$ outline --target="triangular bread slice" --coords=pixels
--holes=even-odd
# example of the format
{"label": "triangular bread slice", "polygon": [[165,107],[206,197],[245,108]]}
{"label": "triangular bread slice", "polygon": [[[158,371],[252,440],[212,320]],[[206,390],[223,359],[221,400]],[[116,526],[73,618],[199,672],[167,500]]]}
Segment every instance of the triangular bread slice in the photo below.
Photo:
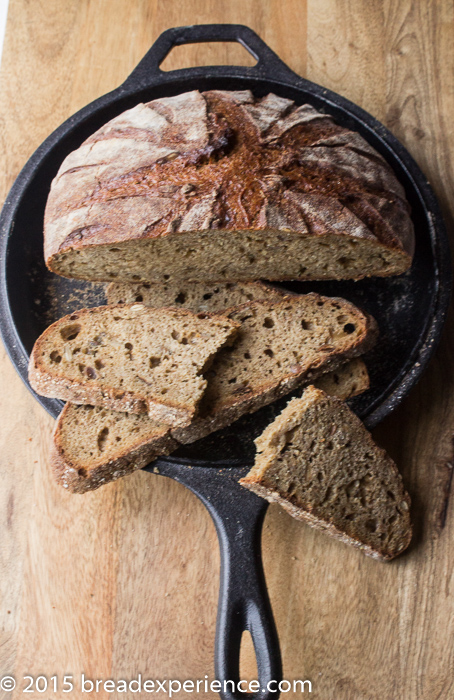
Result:
{"label": "triangular bread slice", "polygon": [[[169,454],[179,446],[178,442],[171,437],[171,429],[167,426],[158,423],[143,415],[112,411],[108,409],[67,403],[56,422],[50,462],[58,483],[76,493],[83,493],[115,480],[145,466],[157,457]],[[326,390],[343,399],[347,399],[368,387],[368,377],[361,359],[356,359],[339,368],[335,373],[337,380],[330,381]],[[327,384],[324,375],[316,382]]]}
{"label": "triangular bread slice", "polygon": [[223,312],[231,319],[242,324],[232,345],[220,350],[207,374],[208,385],[200,405],[198,414],[189,426],[174,429],[173,435],[180,443],[187,444],[229,425],[245,414],[253,412],[327,372],[335,369],[348,360],[364,353],[374,344],[378,332],[375,320],[344,299],[325,297],[313,293],[304,295],[292,295],[279,302],[257,301]]}
{"label": "triangular bread slice", "polygon": [[207,384],[204,374],[218,350],[233,339],[240,324],[221,316],[206,317],[186,310],[148,308],[141,304],[131,304],[83,309],[61,319],[49,327],[36,341],[30,360],[29,371],[30,385],[41,395],[70,401],[74,403],[95,405],[135,413],[148,413],[149,417],[170,425],[187,425],[193,417]]}
{"label": "triangular bread slice", "polygon": [[358,417],[339,399],[328,395],[311,385],[299,399],[293,399],[284,410],[256,441],[257,455],[253,468],[239,483],[271,502],[277,502],[293,516],[358,548],[376,559],[390,560],[405,550],[411,541],[410,499],[404,488],[402,479],[394,463],[384,450],[378,447]]}

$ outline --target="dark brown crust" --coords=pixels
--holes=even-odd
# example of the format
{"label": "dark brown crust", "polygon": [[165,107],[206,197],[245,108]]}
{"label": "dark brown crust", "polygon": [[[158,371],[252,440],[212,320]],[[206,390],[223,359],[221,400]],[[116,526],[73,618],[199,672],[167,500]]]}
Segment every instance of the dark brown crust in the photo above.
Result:
{"label": "dark brown crust", "polygon": [[159,456],[168,455],[178,447],[178,443],[170,437],[170,429],[158,428],[156,434],[150,437],[149,441],[138,444],[136,448],[124,454],[120,454],[116,459],[99,464],[88,471],[72,463],[64,454],[64,449],[61,443],[62,431],[62,424],[71,405],[67,403],[56,422],[53,435],[53,441],[50,454],[50,462],[51,468],[56,478],[57,483],[72,492],[81,494],[96,489],[105,484],[127,475],[147,465]]}
{"label": "dark brown crust", "polygon": [[310,105],[297,106],[292,102],[271,94],[263,98],[254,98],[250,92],[195,91],[174,97],[156,100],[128,111],[105,125],[65,159],[52,185],[45,213],[45,258],[50,269],[59,272],[58,254],[95,245],[142,239],[181,235],[190,230],[267,230],[282,227],[303,236],[318,236],[328,232],[369,240],[398,255],[402,269],[410,265],[414,242],[413,228],[403,189],[384,159],[358,134],[336,125],[330,117],[317,112]]}
{"label": "dark brown crust", "polygon": [[[109,389],[100,387],[86,381],[77,382],[63,378],[58,378],[48,373],[40,361],[41,349],[58,325],[76,321],[82,316],[88,316],[97,312],[101,309],[108,311],[113,311],[117,308],[125,309],[141,305],[137,304],[120,305],[110,305],[79,310],[56,321],[44,331],[35,343],[29,361],[28,376],[31,387],[40,395],[80,404],[104,406],[115,411],[125,411],[141,414],[147,413],[153,420],[160,421],[173,425],[188,425],[196,412],[189,407],[167,399],[161,403],[130,392],[124,391],[119,399],[115,394],[115,388]],[[182,309],[167,308],[160,311],[168,311],[179,316],[209,318],[208,314],[200,314],[196,315],[189,311]],[[230,321],[233,325],[232,331],[238,328],[240,324]],[[221,314],[215,314],[212,318],[222,318]]]}

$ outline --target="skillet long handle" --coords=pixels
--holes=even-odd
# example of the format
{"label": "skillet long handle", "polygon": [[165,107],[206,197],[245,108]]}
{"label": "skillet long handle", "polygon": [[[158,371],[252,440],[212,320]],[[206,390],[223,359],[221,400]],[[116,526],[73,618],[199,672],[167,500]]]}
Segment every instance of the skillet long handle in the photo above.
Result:
{"label": "skillet long handle", "polygon": [[[261,556],[261,534],[263,522],[268,503],[239,485],[238,478],[243,475],[238,468],[219,469],[203,467],[186,467],[182,465],[157,462],[160,473],[180,481],[196,494],[208,509],[216,526],[221,552],[221,567],[215,653],[215,668],[216,678],[221,684],[220,697],[224,700],[276,700],[279,696],[278,686],[282,678],[281,658],[278,639],[265,581]],[[243,684],[239,690],[239,660],[242,634],[245,630],[249,631],[253,640],[257,664],[259,689],[250,688]],[[247,694],[240,689],[255,691]]]}
{"label": "skillet long handle", "polygon": [[[239,680],[239,659],[242,634],[246,629],[250,632],[255,650],[258,673],[258,687],[249,688],[255,691],[250,697],[259,700],[266,700],[279,697],[278,685],[281,680],[281,663],[278,640],[265,582],[261,557],[261,532],[267,503],[256,497],[249,497],[243,511],[236,507],[233,514],[223,512],[215,518],[221,551],[221,573],[217,625],[215,658],[216,678],[221,681],[223,688],[220,694],[223,700],[231,700],[244,697],[244,693],[233,692],[229,684],[224,685],[224,681]],[[243,681],[243,691],[248,688]]]}

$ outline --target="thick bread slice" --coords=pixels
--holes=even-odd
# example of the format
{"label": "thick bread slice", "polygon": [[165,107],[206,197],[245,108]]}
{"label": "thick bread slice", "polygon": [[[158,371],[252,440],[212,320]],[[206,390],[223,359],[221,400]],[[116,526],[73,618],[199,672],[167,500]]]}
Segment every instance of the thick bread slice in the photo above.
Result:
{"label": "thick bread slice", "polygon": [[169,426],[152,420],[145,414],[140,415],[113,411],[105,408],[67,403],[55,424],[53,444],[51,449],[50,462],[58,483],[74,493],[83,493],[115,480],[145,466],[156,457],[168,454],[178,448],[178,443],[171,438]]}
{"label": "thick bread slice", "polygon": [[255,442],[258,451],[254,467],[240,483],[271,502],[277,502],[293,516],[344,541],[357,547],[376,559],[390,560],[405,550],[411,541],[410,499],[404,488],[401,477],[394,463],[384,450],[378,447],[358,417],[340,400],[329,396],[324,392],[312,386],[306,390],[301,398],[292,400],[278,417]]}
{"label": "thick bread slice", "polygon": [[376,322],[352,304],[342,299],[324,297],[312,294],[292,296],[280,302],[256,301],[224,313],[241,325],[234,343],[219,352],[207,374],[208,385],[197,415],[188,427],[174,429],[173,436],[183,444],[190,443],[232,423],[242,415],[253,412],[323,374],[338,367],[348,360],[364,353],[373,345],[377,336]]}
{"label": "thick bread slice", "polygon": [[[147,283],[133,284],[125,283],[112,283],[107,286],[106,295],[109,304],[132,303],[138,302],[150,307],[156,308],[173,306],[188,309],[194,312],[210,312],[224,313],[226,309],[256,300],[280,301],[295,295],[277,287],[260,282],[221,283],[217,284],[199,282],[189,283],[168,283],[161,285]],[[341,366],[337,372],[328,372],[318,380],[317,385],[332,395],[339,395],[345,399],[360,394],[369,388],[369,376],[364,362],[358,358]]]}
{"label": "thick bread slice", "polygon": [[29,378],[31,386],[41,395],[68,400],[74,403],[103,406],[114,410],[148,414],[150,418],[175,426],[188,424],[194,415],[207,383],[203,375],[219,348],[232,340],[240,324],[221,316],[202,317],[185,310],[148,308],[141,304],[97,307],[81,310],[61,319],[49,327],[36,342],[30,359]]}
{"label": "thick bread slice", "polygon": [[399,274],[410,268],[415,238],[404,189],[387,163],[359,134],[337,125],[330,115],[272,94],[257,98],[249,91],[193,91],[135,106],[108,122],[65,158],[51,187],[45,213],[45,260],[50,269],[67,277],[105,281],[121,280],[157,282],[316,279],[358,279],[366,276]]}
{"label": "thick bread slice", "polygon": [[278,301],[288,296],[288,292],[260,282],[245,282],[229,283],[221,282],[217,284],[199,282],[153,284],[147,283],[133,284],[117,282],[108,285],[106,292],[108,304],[131,303],[140,302],[147,306],[156,308],[165,307],[185,308],[196,313],[203,312],[221,312],[226,309],[256,300],[267,299],[271,301]]}
{"label": "thick bread slice", "polygon": [[[50,462],[58,483],[76,493],[83,493],[115,480],[145,466],[156,457],[168,454],[177,449],[179,443],[171,437],[170,428],[151,420],[148,416],[112,411],[108,409],[83,406],[67,403],[56,422]],[[338,382],[331,381],[327,391],[345,400],[361,391],[360,378],[364,379],[363,390],[368,389],[368,376],[362,370],[363,362],[359,359],[355,359],[335,371],[339,378]],[[359,365],[360,371],[353,371],[355,365]],[[324,375],[315,384],[324,380]]]}

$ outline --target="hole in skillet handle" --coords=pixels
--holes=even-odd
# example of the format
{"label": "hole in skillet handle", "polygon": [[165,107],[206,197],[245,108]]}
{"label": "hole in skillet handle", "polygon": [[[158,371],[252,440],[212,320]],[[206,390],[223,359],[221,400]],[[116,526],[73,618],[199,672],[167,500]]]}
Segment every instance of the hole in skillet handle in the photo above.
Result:
{"label": "hole in skillet handle", "polygon": [[[156,82],[163,83],[179,72],[183,77],[187,68],[175,70],[161,70],[161,65],[173,48],[188,44],[219,42],[230,43],[235,42],[241,44],[257,63],[252,66],[230,66],[232,76],[239,72],[244,76],[244,71],[250,72],[251,76],[264,77],[272,73],[274,78],[279,80],[291,76],[293,80],[298,77],[268,46],[255,32],[245,25],[233,24],[209,24],[205,25],[194,25],[178,27],[167,30],[161,34],[144,57],[123,84],[122,88],[127,90],[151,87]],[[204,73],[206,66],[197,66],[190,68],[192,76],[199,70]],[[217,69],[222,70],[222,66],[212,66],[210,72],[216,76]]]}
{"label": "hole in skillet handle", "polygon": [[248,630],[244,630],[242,634],[240,646],[240,654],[239,661],[240,677],[245,679],[249,682],[258,678],[258,672],[255,649],[251,635]]}
{"label": "hole in skillet handle", "polygon": [[161,71],[168,72],[174,70],[185,68],[191,68],[195,66],[230,65],[237,65],[245,67],[251,67],[257,65],[257,59],[240,44],[237,42],[204,42],[204,47],[201,52],[199,45],[194,45],[194,48],[190,50],[181,46],[173,47],[159,67]]}

